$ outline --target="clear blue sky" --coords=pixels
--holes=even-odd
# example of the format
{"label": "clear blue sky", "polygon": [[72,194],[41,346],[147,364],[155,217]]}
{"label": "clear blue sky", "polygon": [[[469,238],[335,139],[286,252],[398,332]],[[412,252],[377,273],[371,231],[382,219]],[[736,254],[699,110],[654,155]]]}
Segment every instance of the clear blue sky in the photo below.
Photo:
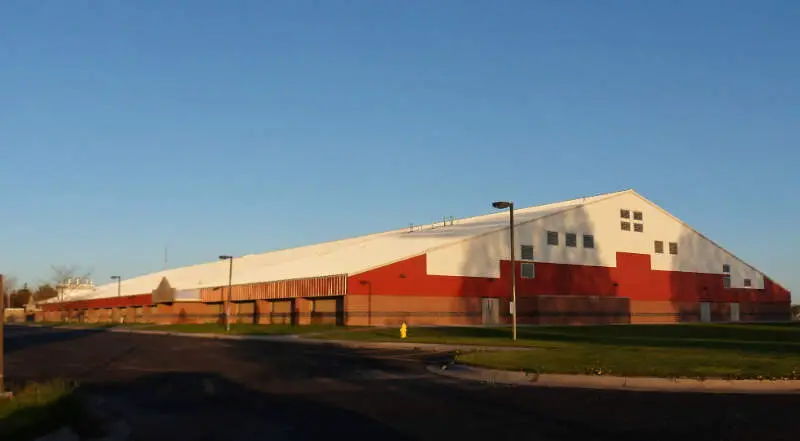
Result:
{"label": "clear blue sky", "polygon": [[0,3],[0,186],[4,200],[0,234],[0,271],[31,282],[50,277],[50,264],[75,264],[92,270],[98,282],[115,273],[128,277],[162,268],[164,244],[168,244],[170,267],[212,260],[221,253],[244,254],[351,236],[454,216],[488,213],[490,200],[510,197],[522,206],[627,188],[636,189],[794,291],[800,293],[798,203],[800,152],[800,2],[792,1],[339,1],[12,1]]}

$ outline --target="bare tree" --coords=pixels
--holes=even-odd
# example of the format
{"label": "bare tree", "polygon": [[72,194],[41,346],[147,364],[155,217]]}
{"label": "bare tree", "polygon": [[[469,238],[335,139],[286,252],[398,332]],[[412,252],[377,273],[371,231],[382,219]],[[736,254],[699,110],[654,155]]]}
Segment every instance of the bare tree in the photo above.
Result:
{"label": "bare tree", "polygon": [[39,301],[47,300],[53,298],[58,297],[58,293],[57,289],[50,285],[46,283],[39,284],[39,285],[34,294],[34,300]]}
{"label": "bare tree", "polygon": [[80,266],[72,264],[74,265],[50,265],[53,273],[51,281],[57,284],[67,284],[69,280],[86,279],[90,278],[92,271],[81,270]]}
{"label": "bare tree", "polygon": [[64,302],[64,295],[67,288],[75,287],[80,285],[80,281],[85,280],[89,280],[91,275],[91,271],[81,270],[80,266],[72,264],[74,265],[50,265],[53,272],[52,279],[55,285],[58,294],[59,304],[63,314],[65,309]]}
{"label": "bare tree", "polygon": [[5,300],[4,305],[11,305],[11,296],[16,290],[16,278],[13,276],[4,276],[3,281],[2,290],[2,294]]}

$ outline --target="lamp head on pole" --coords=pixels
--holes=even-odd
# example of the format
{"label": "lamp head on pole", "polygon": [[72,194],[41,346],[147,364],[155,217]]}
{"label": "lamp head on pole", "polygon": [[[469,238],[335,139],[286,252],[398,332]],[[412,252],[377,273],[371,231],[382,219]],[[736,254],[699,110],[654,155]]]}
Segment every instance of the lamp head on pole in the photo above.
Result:
{"label": "lamp head on pole", "polygon": [[220,260],[224,260],[233,259],[233,256],[227,255],[220,255],[219,258]]}
{"label": "lamp head on pole", "polygon": [[513,202],[505,201],[497,201],[492,203],[492,206],[497,209],[504,209],[513,206]]}
{"label": "lamp head on pole", "polygon": [[113,280],[117,280],[117,281],[121,280],[121,276],[111,276],[110,279]]}

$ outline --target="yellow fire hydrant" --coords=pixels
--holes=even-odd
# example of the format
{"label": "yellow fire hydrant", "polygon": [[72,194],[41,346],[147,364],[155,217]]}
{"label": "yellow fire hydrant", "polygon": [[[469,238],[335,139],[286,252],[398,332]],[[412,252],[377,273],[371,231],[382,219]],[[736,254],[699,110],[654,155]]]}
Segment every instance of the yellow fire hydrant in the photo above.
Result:
{"label": "yellow fire hydrant", "polygon": [[400,328],[400,338],[402,339],[406,339],[407,335],[407,325],[405,321],[403,321]]}

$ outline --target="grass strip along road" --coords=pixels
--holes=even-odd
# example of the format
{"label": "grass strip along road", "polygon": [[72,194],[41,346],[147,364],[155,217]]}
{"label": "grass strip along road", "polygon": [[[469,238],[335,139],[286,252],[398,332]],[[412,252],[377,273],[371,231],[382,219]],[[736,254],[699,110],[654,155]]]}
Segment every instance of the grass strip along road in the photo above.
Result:
{"label": "grass strip along road", "polygon": [[30,383],[17,390],[12,390],[14,398],[0,398],[0,439],[5,440],[27,439],[44,434],[56,429],[65,424],[72,424],[76,420],[82,418],[82,407],[73,395],[74,385],[62,380],[56,380],[44,383]]}
{"label": "grass strip along road", "polygon": [[[483,351],[458,354],[458,361],[467,364],[507,370],[522,370],[528,372],[604,375],[738,379],[751,378],[800,378],[800,325],[791,323],[770,324],[704,324],[518,327],[518,341],[513,343],[510,328],[447,327],[435,328],[422,327],[409,329],[408,342],[427,343],[469,344],[493,346],[529,346],[537,349],[529,351]],[[314,336],[318,338],[348,340],[399,341],[398,329],[390,328],[374,328],[365,330],[340,330]]]}
{"label": "grass strip along road", "polygon": [[[506,327],[410,327],[406,342],[493,346],[526,346],[536,350],[526,351],[484,351],[463,353],[456,356],[459,362],[484,367],[531,372],[603,375],[738,379],[753,378],[773,379],[780,378],[800,379],[800,324],[790,323],[759,324],[704,324],[519,327],[517,343],[511,341],[511,329]],[[308,337],[335,340],[382,341],[400,341],[398,328],[338,327],[327,325],[298,326],[237,324],[232,326],[231,333],[243,335],[273,335],[304,334]],[[162,325],[130,324],[127,328],[196,333],[225,333],[218,324],[194,324]]]}

